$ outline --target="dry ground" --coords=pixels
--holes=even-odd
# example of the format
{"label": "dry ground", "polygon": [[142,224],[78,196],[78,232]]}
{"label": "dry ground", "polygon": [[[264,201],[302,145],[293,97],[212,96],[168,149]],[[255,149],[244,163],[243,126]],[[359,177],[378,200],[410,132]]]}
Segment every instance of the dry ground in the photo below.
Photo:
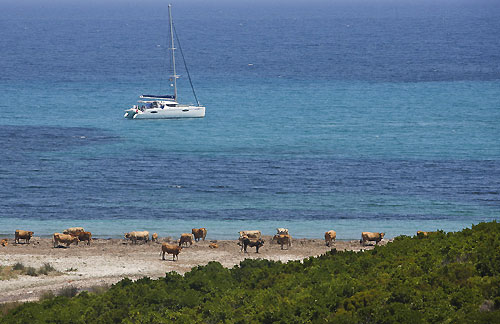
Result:
{"label": "dry ground", "polygon": [[[51,239],[34,237],[29,244],[14,244],[13,240],[9,240],[9,245],[5,247],[0,246],[0,266],[11,266],[18,262],[28,266],[38,268],[48,263],[61,273],[57,275],[45,275],[35,276],[21,275],[14,279],[0,280],[0,303],[16,301],[37,300],[41,295],[50,291],[55,293],[63,288],[74,287],[80,290],[90,289],[97,286],[106,286],[117,282],[123,278],[137,279],[145,276],[156,278],[164,276],[166,272],[175,271],[182,274],[199,265],[204,265],[211,261],[220,262],[223,266],[231,268],[247,258],[258,258],[286,262],[290,260],[300,260],[308,257],[322,254],[330,250],[321,239],[296,239],[289,250],[281,250],[279,245],[270,243],[270,237],[263,237],[266,243],[257,255],[254,248],[250,248],[248,253],[241,252],[236,240],[218,240],[219,249],[210,249],[208,240],[194,243],[191,247],[184,248],[179,256],[179,260],[174,262],[171,255],[166,256],[166,260],[162,260],[160,255],[161,247],[159,243],[143,243],[135,245],[127,241],[119,239],[95,239],[89,247],[82,242],[77,246],[72,245],[67,248],[54,248]],[[338,241],[332,246],[338,250],[357,250],[374,248],[370,246],[362,247],[358,241]]]}

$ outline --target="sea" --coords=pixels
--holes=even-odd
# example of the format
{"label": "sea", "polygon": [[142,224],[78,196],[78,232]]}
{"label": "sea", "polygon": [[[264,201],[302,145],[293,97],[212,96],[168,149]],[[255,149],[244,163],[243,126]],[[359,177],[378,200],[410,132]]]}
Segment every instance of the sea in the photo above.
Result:
{"label": "sea", "polygon": [[327,230],[336,230],[338,239],[359,239],[362,231],[385,232],[387,238],[432,230],[457,231],[476,223],[500,220],[500,2],[483,0],[429,1],[352,0],[231,1],[171,0],[174,23],[181,44],[176,43],[180,103],[196,103],[181,56],[181,48],[199,101],[207,107],[205,119],[127,120],[123,111],[135,104],[140,94],[171,94],[169,50],[168,1],[136,1],[23,1],[5,0],[0,3],[0,225],[0,237],[12,237],[16,229],[30,230],[43,237],[79,225],[101,238],[123,237],[124,231],[145,230],[173,238],[196,227],[207,227],[209,239],[236,239],[240,230],[261,230],[264,235],[273,235],[278,227],[286,227],[295,238],[321,238]]}

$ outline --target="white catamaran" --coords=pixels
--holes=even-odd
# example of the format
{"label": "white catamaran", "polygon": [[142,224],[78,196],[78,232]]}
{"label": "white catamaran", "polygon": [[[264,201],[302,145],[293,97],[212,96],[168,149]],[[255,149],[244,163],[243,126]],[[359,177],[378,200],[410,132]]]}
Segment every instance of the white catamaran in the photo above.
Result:
{"label": "white catamaran", "polygon": [[[180,118],[199,118],[205,116],[205,107],[200,105],[195,93],[188,70],[186,70],[197,105],[182,105],[177,102],[177,78],[179,77],[176,73],[175,51],[174,40],[174,28],[171,10],[171,4],[168,5],[169,16],[171,48],[170,47],[171,53],[173,74],[170,79],[173,83],[174,95],[141,95],[138,104],[127,110],[125,110],[124,118],[135,119],[157,119]],[[179,46],[182,55],[182,49],[179,44]],[[184,60],[184,55],[181,56]]]}

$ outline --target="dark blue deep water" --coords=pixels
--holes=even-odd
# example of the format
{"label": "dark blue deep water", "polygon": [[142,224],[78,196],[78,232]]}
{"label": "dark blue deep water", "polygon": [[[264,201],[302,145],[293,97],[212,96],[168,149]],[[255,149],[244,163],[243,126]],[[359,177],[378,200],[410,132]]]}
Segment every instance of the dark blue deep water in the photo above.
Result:
{"label": "dark blue deep water", "polygon": [[[492,1],[439,1],[416,4],[386,1],[326,1],[230,2],[172,1],[175,24],[199,99],[208,108],[205,119],[145,121],[123,119],[123,110],[132,106],[140,93],[168,92],[167,1],[132,3],[120,0],[105,3],[49,2],[18,3],[10,1],[0,3],[0,233],[11,234],[18,228],[34,230],[36,235],[48,235],[69,226],[83,226],[100,237],[120,236],[124,231],[145,229],[172,236],[205,225],[209,238],[232,238],[240,229],[259,229],[271,235],[276,227],[289,227],[295,237],[321,237],[325,230],[335,229],[340,239],[358,238],[361,231],[385,231],[389,237],[424,230],[458,230],[471,224],[500,219],[500,5]],[[184,70],[180,70],[180,102],[194,102]]]}

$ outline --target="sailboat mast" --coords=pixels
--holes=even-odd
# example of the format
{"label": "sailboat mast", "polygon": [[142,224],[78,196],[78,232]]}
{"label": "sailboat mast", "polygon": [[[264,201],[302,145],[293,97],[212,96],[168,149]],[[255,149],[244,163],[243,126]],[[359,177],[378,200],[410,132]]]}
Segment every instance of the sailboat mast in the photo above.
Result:
{"label": "sailboat mast", "polygon": [[170,28],[171,45],[172,57],[173,75],[172,75],[174,87],[174,100],[178,101],[177,100],[177,86],[176,82],[177,78],[175,60],[175,53],[174,40],[173,23],[171,9],[171,4],[169,4],[168,7],[169,16]]}

